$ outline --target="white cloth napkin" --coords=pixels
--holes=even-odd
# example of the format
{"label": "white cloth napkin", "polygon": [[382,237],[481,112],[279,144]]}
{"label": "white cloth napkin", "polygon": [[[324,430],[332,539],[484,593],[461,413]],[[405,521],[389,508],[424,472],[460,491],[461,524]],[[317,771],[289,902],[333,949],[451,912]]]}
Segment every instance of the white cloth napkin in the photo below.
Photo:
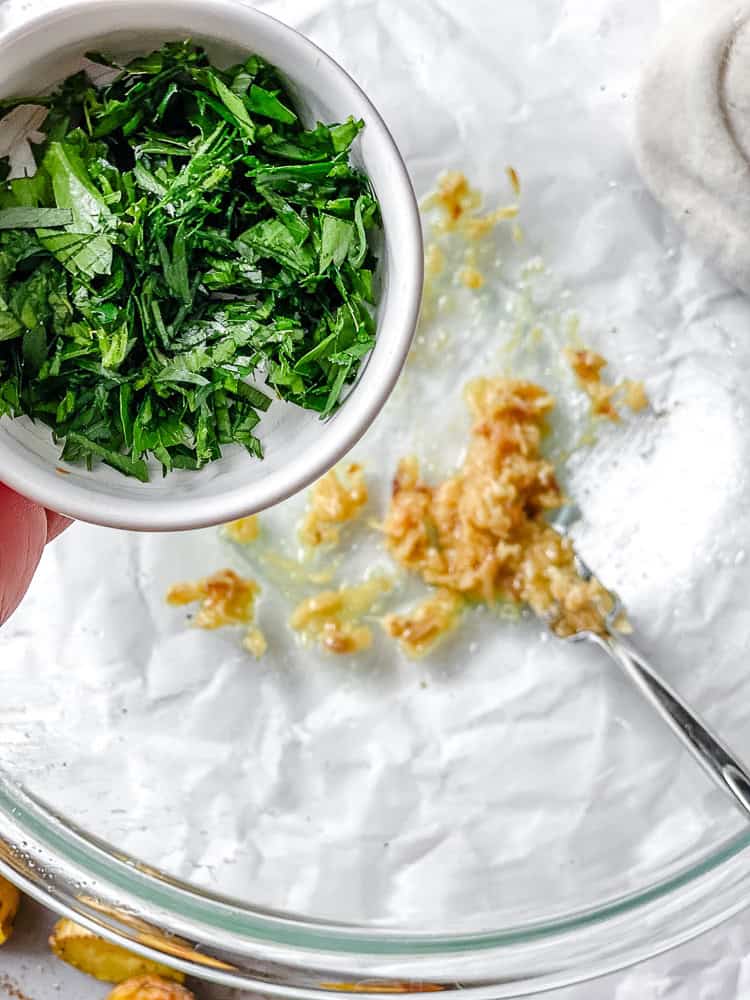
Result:
{"label": "white cloth napkin", "polygon": [[750,2],[746,0],[704,0],[665,26],[655,52],[643,73],[637,107],[637,150],[640,169],[648,186],[731,282],[750,293]]}

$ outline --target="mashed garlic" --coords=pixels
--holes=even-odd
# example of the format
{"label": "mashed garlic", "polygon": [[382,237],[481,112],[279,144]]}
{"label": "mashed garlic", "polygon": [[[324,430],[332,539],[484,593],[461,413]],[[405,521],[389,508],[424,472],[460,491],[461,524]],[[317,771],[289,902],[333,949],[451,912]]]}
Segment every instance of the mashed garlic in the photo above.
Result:
{"label": "mashed garlic", "polygon": [[[513,219],[518,215],[518,206],[514,205],[502,206],[483,215],[478,214],[482,203],[482,194],[471,187],[465,175],[459,171],[448,171],[439,178],[436,190],[423,201],[422,208],[426,211],[436,207],[440,213],[439,233],[460,230],[468,240],[478,240],[490,232],[500,222]],[[518,187],[514,185],[514,191],[517,195],[520,190],[517,174],[513,171]]]}
{"label": "mashed garlic", "polygon": [[[221,569],[209,577],[193,582],[184,582],[173,585],[167,592],[166,601],[173,606],[181,606],[199,602],[199,607],[192,622],[195,627],[211,630],[228,626],[251,624],[254,619],[255,601],[261,587],[253,580],[244,578],[231,569]],[[266,650],[265,639],[259,629],[254,626],[247,631],[244,642],[245,647],[259,658]]]}
{"label": "mashed garlic", "polygon": [[302,542],[309,547],[337,544],[340,538],[340,525],[355,519],[368,501],[368,491],[362,467],[356,463],[350,463],[344,471],[343,482],[335,468],[331,470],[318,481],[310,492],[309,507],[301,526],[299,534]]}
{"label": "mashed garlic", "polygon": [[290,620],[291,627],[309,641],[315,641],[325,650],[338,654],[350,654],[367,649],[372,645],[373,635],[369,626],[361,624],[361,618],[371,610],[378,598],[392,589],[392,582],[389,578],[380,576],[358,585],[320,592],[302,601],[295,609]]}
{"label": "mashed garlic", "polygon": [[580,385],[591,401],[592,413],[597,416],[603,416],[615,422],[620,421],[620,414],[616,404],[617,397],[621,396],[626,406],[634,412],[639,412],[648,406],[648,399],[642,382],[625,379],[615,384],[604,383],[601,372],[608,364],[603,356],[590,350],[566,348],[564,353]]}
{"label": "mashed garlic", "polygon": [[455,628],[459,622],[464,602],[459,594],[446,588],[440,588],[405,614],[390,614],[383,619],[383,625],[388,635],[397,640],[404,651],[412,658],[422,657],[439,641]]}
{"label": "mashed garlic", "polygon": [[624,402],[632,412],[639,412],[646,408],[649,404],[649,400],[644,386],[642,382],[629,379],[624,379],[620,384],[623,390],[623,394]]}
{"label": "mashed garlic", "polygon": [[232,540],[241,544],[248,544],[254,541],[259,537],[260,529],[259,520],[257,515],[251,515],[231,522],[225,526],[226,533]]}
{"label": "mashed garlic", "polygon": [[504,598],[528,605],[561,636],[584,630],[604,631],[604,620],[611,607],[611,597],[596,579],[584,581],[577,572],[572,544],[546,523],[545,514],[563,505],[564,499],[551,464],[541,456],[540,446],[547,415],[555,403],[547,391],[531,383],[505,378],[478,378],[467,386],[467,402],[475,419],[464,464],[455,475],[434,487],[420,480],[418,464],[413,458],[400,462],[384,530],[388,550],[400,565],[420,575],[425,582],[473,600],[491,603]]}

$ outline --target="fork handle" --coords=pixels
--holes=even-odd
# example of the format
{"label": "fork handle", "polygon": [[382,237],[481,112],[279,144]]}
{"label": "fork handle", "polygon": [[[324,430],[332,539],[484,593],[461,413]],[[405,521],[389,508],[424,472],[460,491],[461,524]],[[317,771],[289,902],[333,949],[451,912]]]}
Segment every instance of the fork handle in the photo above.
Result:
{"label": "fork handle", "polygon": [[717,785],[718,785],[750,819],[750,771],[658,674],[632,645],[620,636],[611,634],[602,636],[593,634],[589,636],[616,662],[666,722],[696,760]]}

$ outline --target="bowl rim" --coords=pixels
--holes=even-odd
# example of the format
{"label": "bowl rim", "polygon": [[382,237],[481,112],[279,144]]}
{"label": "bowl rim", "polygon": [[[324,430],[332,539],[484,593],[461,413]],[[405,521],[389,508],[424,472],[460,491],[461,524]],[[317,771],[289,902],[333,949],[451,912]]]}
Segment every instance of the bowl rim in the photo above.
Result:
{"label": "bowl rim", "polygon": [[[0,477],[6,485],[37,503],[77,520],[119,529],[149,531],[189,530],[225,523],[274,506],[305,489],[342,459],[365,433],[383,407],[399,379],[415,333],[421,305],[424,276],[423,239],[417,200],[406,164],[387,125],[367,94],[338,62],[300,32],[252,6],[247,0],[164,0],[158,4],[160,11],[208,13],[241,12],[249,27],[261,27],[276,34],[290,54],[304,64],[315,63],[316,72],[324,72],[344,96],[353,115],[366,118],[368,140],[390,175],[386,202],[378,191],[384,211],[383,227],[387,244],[389,219],[399,218],[398,268],[400,289],[397,304],[383,312],[375,345],[341,409],[328,422],[321,422],[321,436],[304,459],[287,463],[252,484],[236,486],[217,496],[195,497],[172,493],[166,498],[150,492],[142,498],[99,494],[71,477],[59,475],[52,466],[40,469],[37,463],[25,459],[0,436]],[[26,18],[22,24],[0,32],[0,50],[20,43],[26,37],[53,30],[53,23],[133,10],[132,0],[53,0],[53,5]],[[368,376],[377,366],[379,374],[371,386]],[[368,392],[359,391],[364,381]]]}

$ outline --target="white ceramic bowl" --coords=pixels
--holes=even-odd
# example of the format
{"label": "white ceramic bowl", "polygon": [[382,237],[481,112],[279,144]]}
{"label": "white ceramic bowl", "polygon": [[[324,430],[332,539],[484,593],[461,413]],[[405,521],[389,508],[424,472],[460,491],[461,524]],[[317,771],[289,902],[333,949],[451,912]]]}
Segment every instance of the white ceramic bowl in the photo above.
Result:
{"label": "white ceramic bowl", "polygon": [[0,420],[0,480],[39,503],[79,519],[114,527],[141,530],[180,530],[225,522],[272,506],[312,483],[352,447],[381,409],[398,378],[415,330],[421,296],[423,256],[419,215],[408,173],[389,131],[368,98],[337,63],[300,34],[239,0],[66,0],[29,19],[24,26],[0,36],[0,96],[26,95],[46,90],[76,70],[81,56],[88,51],[102,51],[122,58],[150,51],[165,41],[189,37],[205,46],[212,59],[222,66],[255,52],[279,68],[288,82],[304,121],[340,121],[351,115],[365,119],[366,128],[357,141],[353,158],[369,177],[381,204],[385,235],[376,345],[343,407],[328,421],[281,401],[275,401],[259,428],[267,457],[258,462],[240,448],[226,449],[225,457],[198,472],[175,472],[162,479],[158,471],[148,485],[133,481],[101,464],[93,471],[66,465],[67,475],[60,474],[59,450],[47,429],[24,418]]}

